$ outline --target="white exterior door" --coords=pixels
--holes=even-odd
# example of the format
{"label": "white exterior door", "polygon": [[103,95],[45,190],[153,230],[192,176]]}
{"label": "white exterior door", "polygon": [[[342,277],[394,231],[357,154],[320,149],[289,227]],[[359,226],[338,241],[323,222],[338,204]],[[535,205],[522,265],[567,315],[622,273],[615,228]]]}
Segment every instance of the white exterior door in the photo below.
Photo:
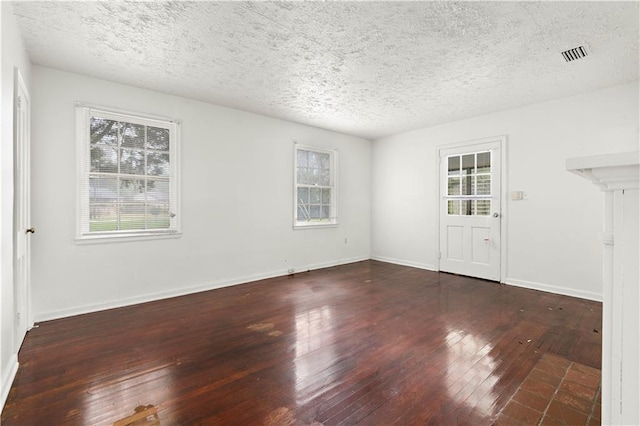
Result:
{"label": "white exterior door", "polygon": [[440,167],[439,171],[440,197],[439,216],[440,238],[439,269],[442,271],[497,281],[501,280],[501,140],[472,144],[451,148],[443,148],[439,150]]}
{"label": "white exterior door", "polygon": [[30,324],[30,237],[33,232],[30,222],[30,98],[20,74],[16,71],[16,95],[14,112],[15,122],[15,206],[14,229],[15,236],[14,247],[14,291],[16,319],[16,348],[20,347]]}

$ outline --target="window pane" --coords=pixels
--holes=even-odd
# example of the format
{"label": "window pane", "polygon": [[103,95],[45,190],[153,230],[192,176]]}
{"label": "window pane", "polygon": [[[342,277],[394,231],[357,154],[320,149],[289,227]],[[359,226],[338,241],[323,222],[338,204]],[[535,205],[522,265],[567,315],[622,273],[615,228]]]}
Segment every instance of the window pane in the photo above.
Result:
{"label": "window pane", "polygon": [[475,176],[463,176],[462,179],[462,195],[474,195],[474,190]]}
{"label": "window pane", "polygon": [[299,168],[297,171],[297,183],[300,184],[306,184],[304,185],[310,184],[310,181],[308,175],[308,169],[306,168]]}
{"label": "window pane", "polygon": [[166,129],[154,127],[147,127],[147,147],[150,149],[168,151],[170,143],[170,133],[169,129]]}
{"label": "window pane", "polygon": [[320,164],[319,157],[320,154],[313,151],[308,151],[308,167],[313,168],[319,169],[320,168]]}
{"label": "window pane", "polygon": [[322,191],[322,204],[331,204],[331,189],[329,188],[323,188]]}
{"label": "window pane", "polygon": [[462,156],[462,174],[465,175],[471,174],[475,172],[475,154],[468,154]]}
{"label": "window pane", "polygon": [[472,204],[472,200],[461,200],[461,215],[472,215],[473,211]]}
{"label": "window pane", "polygon": [[136,179],[120,178],[120,199],[121,203],[145,202],[146,198],[145,191],[145,179]]}
{"label": "window pane", "polygon": [[147,192],[146,197],[147,203],[165,206],[168,209],[170,205],[170,185],[168,180],[147,179]]}
{"label": "window pane", "polygon": [[308,208],[306,208],[303,206],[298,206],[297,213],[297,220],[300,221],[308,221],[310,217],[309,216]]}
{"label": "window pane", "polygon": [[113,231],[117,230],[118,225],[117,222],[117,204],[113,203],[109,204],[89,204],[89,211],[90,215],[89,220],[89,229],[94,232]]}
{"label": "window pane", "polygon": [[301,204],[308,205],[309,203],[309,188],[305,187],[299,187],[297,190],[297,204]]}
{"label": "window pane", "polygon": [[90,150],[91,160],[91,172],[110,173],[117,173],[118,169],[117,148],[106,146],[101,146],[91,146]]}
{"label": "window pane", "polygon": [[321,188],[310,188],[310,203],[313,204],[320,204],[321,202],[321,192],[322,192]]}
{"label": "window pane", "polygon": [[144,175],[145,173],[144,161],[145,161],[144,155],[144,151],[138,150],[125,149],[121,149],[120,162],[120,173],[125,174],[129,174]]}
{"label": "window pane", "polygon": [[331,216],[331,207],[329,206],[322,206],[322,219],[329,219]]}
{"label": "window pane", "polygon": [[145,146],[145,126],[131,123],[123,123],[122,130],[122,147],[136,148],[143,149]]}
{"label": "window pane", "polygon": [[127,203],[120,205],[120,230],[141,230],[146,228],[145,219],[145,205],[142,203]]}
{"label": "window pane", "polygon": [[308,174],[308,180],[310,185],[319,185],[321,180],[320,174],[320,170],[316,168],[312,168],[308,169],[309,176]]}
{"label": "window pane", "polygon": [[479,215],[484,216],[488,216],[490,213],[491,205],[491,201],[489,200],[477,200],[476,214]]}
{"label": "window pane", "polygon": [[448,157],[448,174],[451,175],[458,175],[460,172],[460,157],[458,156],[454,156],[452,157]]}
{"label": "window pane", "polygon": [[90,143],[95,144],[111,146],[118,146],[118,131],[122,125],[118,122],[113,120],[109,120],[97,117],[90,117]]}
{"label": "window pane", "polygon": [[458,200],[448,200],[448,214],[451,215],[459,215],[460,213],[460,201]]}
{"label": "window pane", "polygon": [[151,204],[147,206],[146,225],[146,229],[166,229],[170,227],[170,213],[167,204]]}
{"label": "window pane", "polygon": [[118,197],[118,183],[117,178],[105,177],[90,177],[89,182],[89,204],[98,204],[117,203]]}
{"label": "window pane", "polygon": [[491,157],[490,152],[485,152],[481,153],[477,153],[477,173],[489,173],[491,170],[490,164],[491,162]]}
{"label": "window pane", "polygon": [[491,193],[491,176],[489,175],[481,175],[477,176],[477,194],[480,195],[490,195]]}
{"label": "window pane", "polygon": [[118,219],[117,211],[118,189],[117,187],[118,183],[116,178],[91,177],[89,180],[89,227],[90,231],[98,232],[103,231],[114,231],[118,229],[117,219]]}
{"label": "window pane", "polygon": [[148,152],[147,155],[147,174],[155,176],[169,176],[170,170],[169,154]]}
{"label": "window pane", "polygon": [[331,185],[330,178],[330,170],[320,170],[319,173],[319,177],[318,184],[322,186],[329,186]]}
{"label": "window pane", "polygon": [[309,210],[311,219],[320,219],[321,215],[321,206],[316,205],[312,205]]}
{"label": "window pane", "polygon": [[308,165],[308,153],[310,152],[303,150],[298,150],[296,151],[297,159],[297,167],[307,167]]}
{"label": "window pane", "polygon": [[320,169],[329,171],[330,167],[330,155],[325,153],[318,153],[319,161],[320,161],[319,166]]}
{"label": "window pane", "polygon": [[452,196],[460,195],[460,177],[449,177],[448,180],[447,195]]}

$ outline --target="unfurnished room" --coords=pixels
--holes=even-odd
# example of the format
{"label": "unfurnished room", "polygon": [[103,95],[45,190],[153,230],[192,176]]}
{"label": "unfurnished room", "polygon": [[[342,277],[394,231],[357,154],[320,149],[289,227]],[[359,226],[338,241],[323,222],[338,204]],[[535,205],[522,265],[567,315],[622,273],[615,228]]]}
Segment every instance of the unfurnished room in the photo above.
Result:
{"label": "unfurnished room", "polygon": [[639,1],[508,2],[468,1],[1,1],[0,296],[0,420],[3,425],[423,425],[640,425],[640,276]]}

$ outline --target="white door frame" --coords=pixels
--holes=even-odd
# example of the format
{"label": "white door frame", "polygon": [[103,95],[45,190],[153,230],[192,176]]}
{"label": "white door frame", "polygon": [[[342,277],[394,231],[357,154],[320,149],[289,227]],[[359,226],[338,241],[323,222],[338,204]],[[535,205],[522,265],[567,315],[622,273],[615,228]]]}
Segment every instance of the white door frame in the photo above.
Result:
{"label": "white door frame", "polygon": [[[30,128],[31,124],[30,113],[30,96],[21,73],[17,67],[14,71],[14,195],[14,268],[17,266],[18,257],[23,249],[26,265],[23,277],[20,271],[14,270],[14,303],[16,339],[16,352],[18,351],[27,332],[32,327],[31,290],[30,278],[31,274],[30,257],[30,245],[31,235],[25,231],[31,226],[30,207]],[[23,120],[27,123],[22,122],[23,118],[20,110],[24,108],[25,114]],[[17,199],[22,196],[26,194],[26,199]],[[19,212],[24,218],[17,217]],[[18,175],[25,172],[24,176]],[[24,288],[19,287],[24,284]],[[21,278],[24,282],[20,283]]]}
{"label": "white door frame", "polygon": [[441,181],[441,151],[456,148],[469,148],[470,152],[474,150],[476,146],[492,142],[498,142],[500,146],[501,174],[501,192],[500,197],[501,201],[500,224],[500,275],[499,282],[503,284],[507,276],[507,198],[508,190],[507,140],[507,135],[499,135],[497,136],[446,144],[436,146],[436,168],[436,183],[437,187],[435,205],[437,210],[436,219],[436,223],[437,235],[435,245],[436,271],[440,271],[440,234],[441,230],[440,225],[440,213],[443,185]]}

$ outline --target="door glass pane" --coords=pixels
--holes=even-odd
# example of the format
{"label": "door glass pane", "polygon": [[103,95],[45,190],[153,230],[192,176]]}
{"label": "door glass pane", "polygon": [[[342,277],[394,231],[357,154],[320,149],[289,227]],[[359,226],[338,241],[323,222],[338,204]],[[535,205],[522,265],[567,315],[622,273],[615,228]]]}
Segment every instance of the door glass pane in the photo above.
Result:
{"label": "door glass pane", "polygon": [[462,195],[474,195],[475,177],[476,176],[463,176],[462,179]]}
{"label": "door glass pane", "polygon": [[491,201],[489,200],[477,200],[476,215],[483,216],[488,216],[490,213],[491,205]]}
{"label": "door glass pane", "polygon": [[475,171],[475,154],[467,154],[462,156],[462,174],[465,175],[473,174]]}
{"label": "door glass pane", "polygon": [[460,195],[460,177],[450,177],[448,178],[448,182],[447,195],[449,196],[453,196]]}
{"label": "door glass pane", "polygon": [[490,195],[491,193],[491,176],[489,175],[480,175],[478,176],[477,177],[477,195]]}
{"label": "door glass pane", "polygon": [[448,214],[451,215],[459,215],[460,213],[460,201],[458,200],[448,200]]}
{"label": "door glass pane", "polygon": [[448,157],[448,174],[451,175],[458,175],[460,172],[460,157],[458,156],[451,156],[453,157]]}
{"label": "door glass pane", "polygon": [[491,157],[490,152],[485,152],[481,153],[477,153],[477,173],[489,173],[491,170]]}
{"label": "door glass pane", "polygon": [[472,205],[473,201],[471,200],[461,200],[461,210],[460,214],[463,215],[472,215],[473,211]]}

